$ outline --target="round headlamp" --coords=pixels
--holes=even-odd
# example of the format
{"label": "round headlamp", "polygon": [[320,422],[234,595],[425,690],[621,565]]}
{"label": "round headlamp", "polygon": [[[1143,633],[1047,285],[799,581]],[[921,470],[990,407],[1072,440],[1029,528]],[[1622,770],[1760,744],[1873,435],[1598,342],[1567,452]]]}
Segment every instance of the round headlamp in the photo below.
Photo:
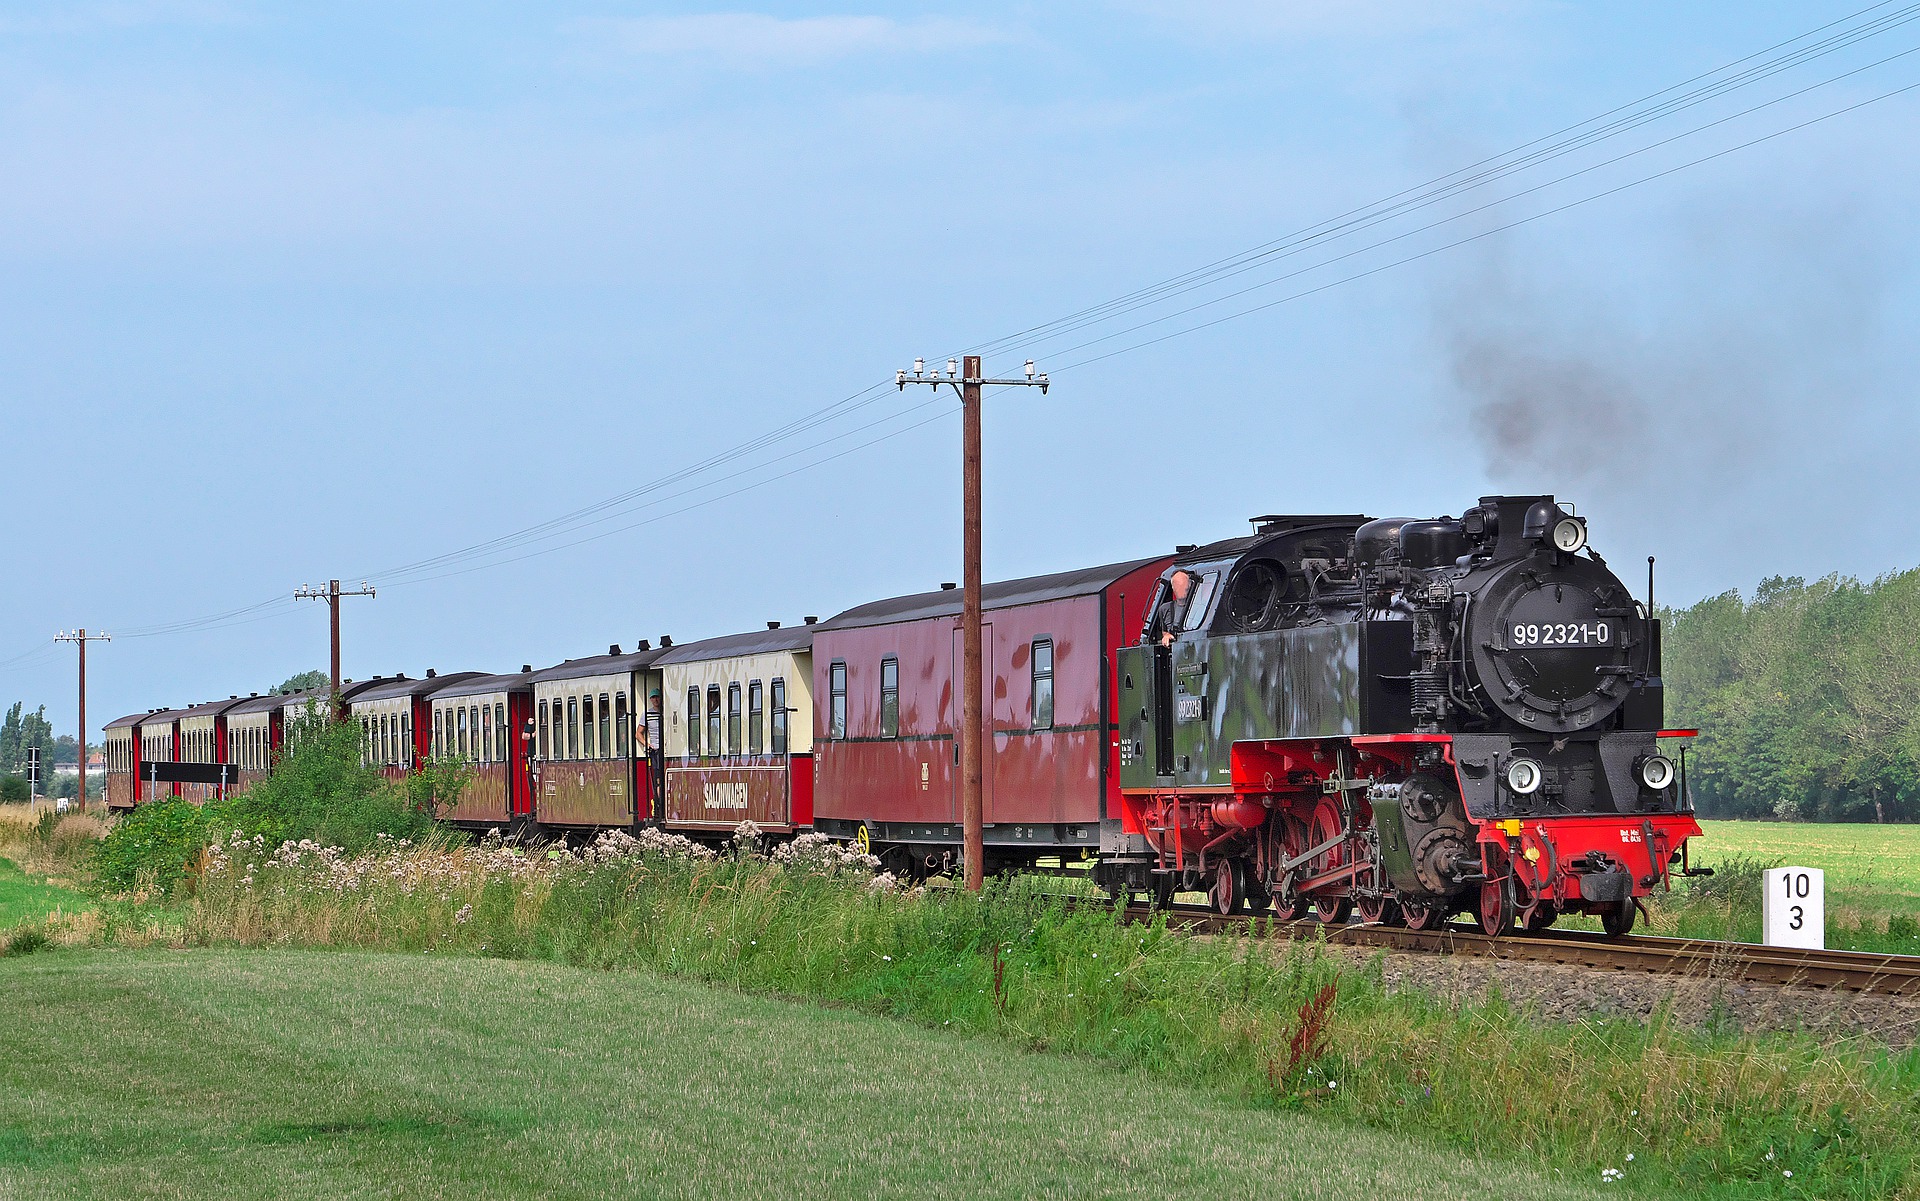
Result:
{"label": "round headlamp", "polygon": [[1640,761],[1638,771],[1641,782],[1649,789],[1657,791],[1667,788],[1674,780],[1676,773],[1674,762],[1664,756],[1656,754],[1647,756]]}
{"label": "round headlamp", "polygon": [[1539,764],[1532,759],[1517,758],[1510,761],[1506,769],[1505,780],[1508,788],[1517,795],[1530,795],[1539,789],[1543,781],[1543,772]]}
{"label": "round headlamp", "polygon": [[1584,522],[1575,517],[1566,517],[1557,522],[1553,527],[1551,533],[1552,544],[1557,550],[1570,554],[1580,551],[1587,543],[1587,532]]}

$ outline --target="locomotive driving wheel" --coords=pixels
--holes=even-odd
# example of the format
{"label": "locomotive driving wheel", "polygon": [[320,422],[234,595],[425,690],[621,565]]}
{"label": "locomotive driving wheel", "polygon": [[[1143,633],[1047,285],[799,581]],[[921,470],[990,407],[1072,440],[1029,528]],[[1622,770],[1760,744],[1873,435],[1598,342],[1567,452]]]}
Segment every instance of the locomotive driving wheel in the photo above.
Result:
{"label": "locomotive driving wheel", "polygon": [[1403,923],[1398,903],[1390,897],[1382,896],[1358,897],[1353,904],[1355,912],[1363,923],[1371,925],[1397,926]]}
{"label": "locomotive driving wheel", "polygon": [[[1316,806],[1307,831],[1307,846],[1316,847],[1340,837],[1346,826],[1340,810],[1332,798],[1322,798]],[[1349,882],[1332,885],[1343,890],[1340,894],[1316,894],[1313,898],[1315,914],[1323,924],[1334,925],[1345,923],[1351,914],[1353,907]],[[1308,869],[1315,876],[1337,871],[1352,862],[1350,840],[1341,839],[1311,862]]]}
{"label": "locomotive driving wheel", "polygon": [[1217,862],[1209,895],[1210,901],[1215,910],[1222,915],[1231,915],[1240,909],[1247,896],[1247,874],[1244,864],[1240,860],[1223,858]]}
{"label": "locomotive driving wheel", "polygon": [[1401,907],[1407,928],[1417,931],[1438,929],[1445,922],[1446,912],[1443,906],[1434,904],[1402,902]]}
{"label": "locomotive driving wheel", "polygon": [[1475,914],[1480,930],[1488,936],[1497,937],[1508,933],[1513,927],[1516,907],[1511,877],[1503,877],[1497,880],[1491,880],[1481,885]]}

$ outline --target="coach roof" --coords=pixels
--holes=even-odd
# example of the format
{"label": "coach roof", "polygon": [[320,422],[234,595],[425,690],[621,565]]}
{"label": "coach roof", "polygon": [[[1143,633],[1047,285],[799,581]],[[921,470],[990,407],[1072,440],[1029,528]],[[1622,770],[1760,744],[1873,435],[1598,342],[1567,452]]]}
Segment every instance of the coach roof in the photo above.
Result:
{"label": "coach roof", "polygon": [[538,682],[624,674],[649,667],[667,651],[659,647],[647,650],[567,660],[558,665],[532,673],[531,681]]}
{"label": "coach roof", "polygon": [[410,679],[402,674],[383,681],[375,681],[368,687],[356,694],[352,699],[357,703],[404,697],[416,697],[438,692],[446,687],[483,675],[479,672],[460,672],[449,675]]}
{"label": "coach roof", "polygon": [[230,697],[197,705],[181,712],[180,717],[201,717],[218,716],[237,707],[245,698]]}
{"label": "coach roof", "polygon": [[[1160,562],[1165,556],[1151,558],[1020,579],[990,583],[982,586],[982,609],[989,610],[1099,594],[1131,572]],[[892,598],[851,608],[812,628],[816,631],[855,628],[961,614],[963,596],[958,588]]]}
{"label": "coach roof", "polygon": [[659,656],[657,666],[779,652],[810,649],[815,626],[799,625],[717,637],[672,647]]}
{"label": "coach roof", "polygon": [[444,699],[509,692],[530,687],[535,673],[527,671],[501,674],[463,676],[456,683],[434,694],[439,699]]}

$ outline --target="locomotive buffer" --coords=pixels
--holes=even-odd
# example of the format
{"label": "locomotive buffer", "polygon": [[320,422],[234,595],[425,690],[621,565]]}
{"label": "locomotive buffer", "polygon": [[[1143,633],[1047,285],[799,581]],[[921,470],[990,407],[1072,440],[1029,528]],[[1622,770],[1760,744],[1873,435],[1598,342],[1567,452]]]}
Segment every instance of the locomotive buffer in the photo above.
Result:
{"label": "locomotive buffer", "polygon": [[967,355],[963,362],[949,358],[945,375],[925,372],[925,359],[916,357],[911,375],[904,369],[896,373],[896,385],[902,392],[910,383],[952,387],[961,399],[963,419],[963,709],[961,739],[965,883],[968,890],[979,891],[983,884],[984,846],[983,823],[981,549],[981,388],[985,386],[1038,386],[1044,396],[1050,384],[1046,374],[1036,374],[1033,360],[1025,362],[1024,378],[984,379],[980,355]]}

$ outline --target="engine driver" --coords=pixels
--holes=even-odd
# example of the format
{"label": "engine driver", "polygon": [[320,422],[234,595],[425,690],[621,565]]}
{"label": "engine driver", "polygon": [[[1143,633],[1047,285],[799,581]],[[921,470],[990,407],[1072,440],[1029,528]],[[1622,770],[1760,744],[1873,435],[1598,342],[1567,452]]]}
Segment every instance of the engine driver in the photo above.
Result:
{"label": "engine driver", "polygon": [[1160,647],[1170,646],[1185,617],[1194,581],[1194,573],[1183,568],[1173,572],[1168,581],[1169,587],[1157,604],[1143,642]]}

